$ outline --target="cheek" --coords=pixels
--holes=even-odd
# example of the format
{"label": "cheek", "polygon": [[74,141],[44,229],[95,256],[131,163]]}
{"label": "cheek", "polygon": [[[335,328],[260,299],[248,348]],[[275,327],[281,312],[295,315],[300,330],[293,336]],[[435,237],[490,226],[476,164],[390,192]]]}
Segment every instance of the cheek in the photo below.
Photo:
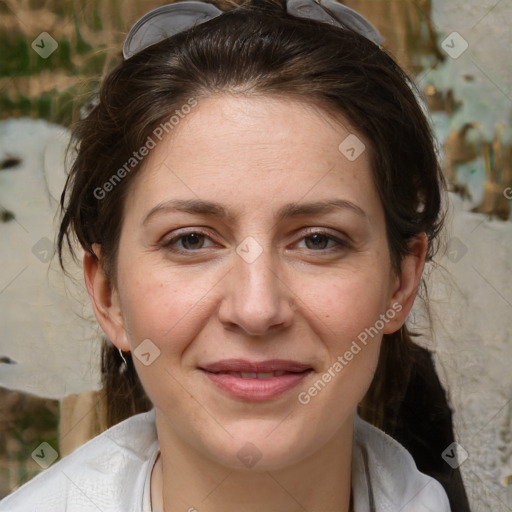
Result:
{"label": "cheek", "polygon": [[321,332],[325,331],[327,337],[332,345],[342,348],[344,343],[351,339],[355,339],[359,333],[374,325],[380,314],[384,313],[388,300],[388,281],[376,272],[360,272],[356,271],[332,273],[320,279],[316,278],[305,280],[295,290],[300,303],[305,305],[304,311],[311,311],[308,315]]}
{"label": "cheek", "polygon": [[[194,280],[186,279],[181,275],[153,267],[132,265],[131,270],[120,286],[121,304],[126,332],[131,349],[136,370],[143,387],[151,401],[159,407],[180,408],[185,406],[180,386],[181,378],[175,374],[181,363],[183,353],[202,328],[199,318],[204,313],[201,300],[207,292],[201,284]],[[146,365],[143,357],[138,357],[143,346],[149,347],[150,363]]]}
{"label": "cheek", "polygon": [[375,273],[354,272],[349,275],[339,276],[304,284],[299,292],[302,301],[307,307],[302,310],[306,312],[308,325],[314,329],[316,335],[322,342],[322,347],[325,351],[324,366],[318,377],[326,383],[325,389],[319,384],[323,398],[317,401],[317,406],[322,402],[337,403],[341,400],[351,403],[359,403],[371,382],[378,362],[382,334],[380,316],[386,312],[387,302],[387,281]]}
{"label": "cheek", "polygon": [[327,285],[309,293],[303,292],[304,302],[310,305],[308,320],[310,326],[315,325],[316,335],[322,340],[322,346],[325,351],[324,364],[313,382],[306,388],[301,389],[298,399],[308,417],[308,427],[325,440],[336,431],[362,400],[372,382],[378,362],[382,337],[382,332],[374,328],[381,314],[385,312],[386,304],[383,288],[373,279],[364,280],[354,279]]}
{"label": "cheek", "polygon": [[195,304],[200,298],[185,289],[176,288],[176,282],[168,285],[162,282],[155,282],[147,281],[139,286],[130,287],[126,290],[125,301],[123,305],[123,313],[131,345],[133,350],[143,339],[149,338],[158,346],[165,344],[167,340],[180,338],[179,333],[190,320],[189,316]]}
{"label": "cheek", "polygon": [[[126,333],[133,353],[143,340],[150,339],[165,357],[165,361],[170,366],[176,367],[181,364],[183,354],[204,327],[206,321],[212,316],[215,305],[215,288],[222,276],[213,273],[209,274],[198,268],[197,272],[185,272],[159,265],[150,265],[146,260],[143,264],[133,264],[123,267],[119,264],[119,271],[123,270],[125,279],[120,281],[121,305]],[[146,368],[142,365],[140,369],[142,373],[146,373]],[[162,364],[164,357],[158,362]]]}

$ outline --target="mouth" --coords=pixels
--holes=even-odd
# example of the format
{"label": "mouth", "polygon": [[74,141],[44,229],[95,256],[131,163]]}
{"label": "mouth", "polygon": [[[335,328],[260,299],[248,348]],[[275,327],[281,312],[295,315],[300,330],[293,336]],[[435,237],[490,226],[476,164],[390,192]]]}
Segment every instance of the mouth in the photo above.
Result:
{"label": "mouth", "polygon": [[216,362],[199,368],[209,380],[222,392],[233,398],[251,401],[261,401],[274,399],[297,386],[305,378],[314,371],[311,365],[289,360],[271,360],[259,362],[254,362],[238,359],[231,359]]}
{"label": "mouth", "polygon": [[218,375],[221,374],[226,375],[230,375],[238,378],[247,379],[267,379],[275,377],[279,377],[288,373],[302,373],[300,372],[288,372],[284,371],[268,372],[238,372],[231,371],[227,372],[207,372]]}
{"label": "mouth", "polygon": [[[276,359],[261,361],[250,361],[243,359],[226,359],[202,366],[200,369],[213,373],[229,373],[262,374],[277,373],[281,372],[288,373],[298,373],[307,370],[314,369],[311,365],[297,361],[292,360]],[[249,378],[257,378],[255,377],[246,377]]]}

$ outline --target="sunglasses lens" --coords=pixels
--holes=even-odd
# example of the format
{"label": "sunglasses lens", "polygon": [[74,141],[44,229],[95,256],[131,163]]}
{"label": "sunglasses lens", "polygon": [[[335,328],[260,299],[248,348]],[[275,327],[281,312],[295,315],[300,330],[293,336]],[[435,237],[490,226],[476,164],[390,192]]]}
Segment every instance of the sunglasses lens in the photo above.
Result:
{"label": "sunglasses lens", "polygon": [[[123,46],[123,57],[127,59],[146,48],[178,33],[185,31],[220,15],[224,12],[212,4],[191,0],[187,0],[159,7],[149,12],[137,21],[129,31]],[[290,14],[300,17],[313,19],[331,24],[338,24],[349,28],[368,38],[376,44],[381,45],[384,39],[372,24],[357,12],[333,0],[287,0],[287,10]]]}
{"label": "sunglasses lens", "polygon": [[201,2],[189,1],[185,1],[174,4],[164,5],[149,12],[137,21],[130,30],[125,40],[123,47],[123,57],[127,59],[144,49],[167,38],[214,18],[224,12],[213,5]]}
{"label": "sunglasses lens", "polygon": [[347,27],[364,36],[379,46],[384,42],[384,38],[372,24],[358,12],[334,0],[319,0],[320,4],[329,11],[343,24]]}
{"label": "sunglasses lens", "polygon": [[314,20],[334,25],[336,24],[331,15],[330,15],[317,3],[311,0],[287,0],[286,4],[288,13],[294,16],[301,18],[313,19]]}

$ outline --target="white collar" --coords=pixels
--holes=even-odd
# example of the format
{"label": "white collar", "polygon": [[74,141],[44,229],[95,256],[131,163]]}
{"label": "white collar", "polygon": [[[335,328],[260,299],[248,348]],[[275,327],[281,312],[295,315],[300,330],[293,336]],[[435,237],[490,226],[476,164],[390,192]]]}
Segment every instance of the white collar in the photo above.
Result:
{"label": "white collar", "polygon": [[354,496],[354,511],[359,512],[390,512],[394,511],[407,512],[450,512],[449,501],[443,488],[438,481],[422,473],[418,470],[411,454],[394,439],[356,415],[354,427],[354,441],[352,465],[352,485]]}
{"label": "white collar", "polygon": [[[149,479],[159,448],[155,420],[155,408],[147,412],[133,416],[95,437],[58,462],[54,464],[0,502],[0,512],[53,512],[57,510],[67,510],[71,512],[89,512],[97,509],[112,512],[143,512],[143,496],[148,497]],[[448,499],[440,483],[418,471],[411,455],[398,443],[383,432],[356,416],[354,427],[354,441],[352,465],[352,482],[355,512],[450,512]]]}
{"label": "white collar", "polygon": [[[438,482],[430,477],[419,472],[411,455],[405,448],[392,438],[356,415],[354,426],[354,437],[352,467],[352,486],[355,512],[382,512],[399,510],[403,512],[450,512],[449,503],[444,490]],[[158,447],[151,456],[145,482],[142,512],[151,512],[150,488],[151,472],[159,452]]]}

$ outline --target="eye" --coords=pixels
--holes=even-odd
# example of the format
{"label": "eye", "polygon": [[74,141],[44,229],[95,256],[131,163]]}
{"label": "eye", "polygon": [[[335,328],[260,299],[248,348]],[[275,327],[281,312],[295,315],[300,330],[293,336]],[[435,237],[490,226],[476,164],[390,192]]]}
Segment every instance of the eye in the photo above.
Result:
{"label": "eye", "polygon": [[[350,248],[350,244],[347,242],[331,235],[329,233],[321,231],[312,232],[307,235],[300,240],[304,240],[306,248],[315,251],[323,251],[334,248],[341,249],[346,248]],[[329,247],[327,247],[330,241],[332,245]]]}
{"label": "eye", "polygon": [[[205,242],[210,241],[211,243],[211,238],[207,234],[200,231],[189,231],[191,232],[181,234],[170,239],[162,244],[164,248],[174,252],[188,253],[197,252],[202,249],[215,246],[213,244],[205,246]],[[342,250],[352,247],[349,243],[336,237],[325,231],[312,232],[301,238],[298,243],[305,241],[305,248],[314,252],[330,252],[338,250]]]}
{"label": "eye", "polygon": [[179,252],[193,252],[199,249],[204,248],[204,241],[210,238],[204,233],[196,231],[186,233],[182,234],[171,239],[163,244],[165,248]]}

